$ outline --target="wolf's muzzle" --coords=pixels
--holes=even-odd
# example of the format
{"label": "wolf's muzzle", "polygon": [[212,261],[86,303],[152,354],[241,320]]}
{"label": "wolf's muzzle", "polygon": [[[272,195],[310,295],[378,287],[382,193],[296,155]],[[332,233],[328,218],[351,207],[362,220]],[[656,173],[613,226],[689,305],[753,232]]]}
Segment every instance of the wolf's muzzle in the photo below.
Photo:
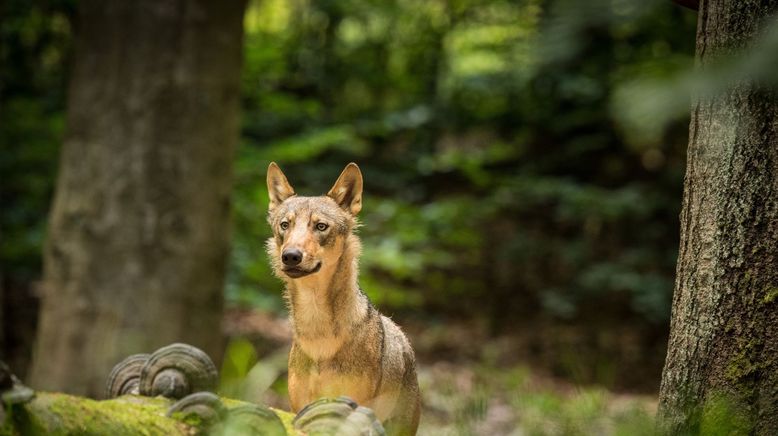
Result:
{"label": "wolf's muzzle", "polygon": [[321,267],[321,262],[318,262],[314,268],[310,270],[304,270],[298,267],[287,267],[283,268],[283,272],[288,276],[292,278],[298,278],[306,276],[315,273],[319,271]]}

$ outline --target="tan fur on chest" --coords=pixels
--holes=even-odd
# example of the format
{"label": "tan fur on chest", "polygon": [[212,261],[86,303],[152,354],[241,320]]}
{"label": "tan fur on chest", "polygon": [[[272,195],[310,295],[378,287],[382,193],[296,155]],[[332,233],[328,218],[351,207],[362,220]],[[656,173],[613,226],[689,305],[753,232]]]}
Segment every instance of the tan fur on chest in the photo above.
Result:
{"label": "tan fur on chest", "polygon": [[[312,360],[319,361],[330,358],[338,352],[350,335],[348,328],[352,319],[359,316],[359,307],[355,305],[344,305],[348,302],[333,302],[328,289],[315,281],[309,280],[297,286],[291,291],[292,311],[292,319],[294,330],[294,341]],[[334,303],[342,307],[333,307]],[[325,274],[329,272],[325,270]]]}
{"label": "tan fur on chest", "polygon": [[305,339],[298,339],[297,342],[307,355],[316,360],[328,359],[338,352],[343,344],[345,338],[336,336],[331,335],[327,336],[323,336],[316,339],[307,340]]}
{"label": "tan fur on chest", "polygon": [[290,369],[289,382],[290,401],[293,409],[297,410],[321,397],[336,397],[346,394],[360,404],[365,405],[369,404],[374,394],[375,384],[368,375],[362,374],[356,375],[342,374],[332,370],[325,369],[321,371],[317,368],[306,370],[300,370]]}

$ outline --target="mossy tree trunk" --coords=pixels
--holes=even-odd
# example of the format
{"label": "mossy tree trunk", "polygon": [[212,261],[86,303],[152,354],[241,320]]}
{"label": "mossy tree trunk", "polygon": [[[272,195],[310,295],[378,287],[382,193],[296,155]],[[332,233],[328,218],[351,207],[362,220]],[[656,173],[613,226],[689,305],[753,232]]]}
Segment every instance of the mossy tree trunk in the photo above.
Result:
{"label": "mossy tree trunk", "polygon": [[81,0],[75,28],[74,65],[69,89],[67,129],[44,253],[44,273],[41,318],[29,381],[38,388],[98,397],[112,365],[131,353],[152,351],[162,345],[179,341],[196,345],[217,359],[221,351],[220,325],[225,264],[228,254],[229,204],[233,154],[239,131],[239,93],[242,44],[242,21],[245,0],[210,1],[202,0]]}
{"label": "mossy tree trunk", "polygon": [[[660,392],[660,418],[672,433],[698,432],[710,425],[731,425],[746,433],[778,435],[778,100],[776,90],[751,79],[741,77],[737,82],[728,84],[723,92],[696,96],[693,105],[681,224],[681,235],[669,346]],[[704,71],[726,57],[749,48],[767,28],[765,20],[778,12],[778,0],[711,0],[700,3],[697,39],[697,67]]]}

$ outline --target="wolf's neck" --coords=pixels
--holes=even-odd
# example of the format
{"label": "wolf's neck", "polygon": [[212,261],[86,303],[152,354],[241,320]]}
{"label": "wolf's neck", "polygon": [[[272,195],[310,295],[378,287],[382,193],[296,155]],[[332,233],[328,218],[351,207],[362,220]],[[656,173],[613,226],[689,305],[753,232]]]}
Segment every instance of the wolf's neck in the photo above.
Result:
{"label": "wolf's neck", "polygon": [[[287,293],[296,342],[312,357],[334,354],[347,336],[351,334],[351,327],[364,317],[367,311],[368,303],[364,295],[360,292],[357,281],[358,267],[358,259],[360,248],[358,239],[352,235],[345,239],[343,253],[337,261],[324,264],[319,272],[300,279],[287,280]],[[317,347],[323,346],[329,350],[310,350],[311,346],[305,347],[309,343],[317,343]]]}

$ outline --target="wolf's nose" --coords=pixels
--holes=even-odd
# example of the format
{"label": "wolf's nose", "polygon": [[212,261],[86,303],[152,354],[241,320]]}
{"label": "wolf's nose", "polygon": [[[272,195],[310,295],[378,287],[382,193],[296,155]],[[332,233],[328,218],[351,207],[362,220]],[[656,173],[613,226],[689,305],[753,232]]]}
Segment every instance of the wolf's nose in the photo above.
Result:
{"label": "wolf's nose", "polygon": [[283,251],[282,256],[282,261],[284,265],[289,266],[295,266],[301,263],[303,255],[299,249],[288,249]]}

